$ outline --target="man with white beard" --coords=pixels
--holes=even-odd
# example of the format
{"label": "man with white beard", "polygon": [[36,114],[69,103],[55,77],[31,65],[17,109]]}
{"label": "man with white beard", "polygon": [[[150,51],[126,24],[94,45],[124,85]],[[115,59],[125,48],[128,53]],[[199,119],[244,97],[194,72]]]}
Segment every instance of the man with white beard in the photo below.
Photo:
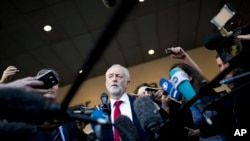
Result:
{"label": "man with white beard", "polygon": [[[110,122],[114,123],[115,119],[114,121],[115,105],[116,101],[122,101],[119,107],[120,109],[121,115],[124,115],[129,117],[135,126],[139,135],[141,141],[147,141],[149,138],[149,134],[147,133],[141,128],[140,123],[137,117],[133,107],[133,102],[135,101],[136,97],[126,93],[126,91],[130,83],[130,75],[128,69],[118,64],[113,64],[106,72],[106,88],[108,91],[110,96],[109,103],[111,113],[109,116]],[[108,127],[104,128],[103,132],[103,137],[102,141],[121,141],[120,137],[115,135],[115,129],[113,128]]]}

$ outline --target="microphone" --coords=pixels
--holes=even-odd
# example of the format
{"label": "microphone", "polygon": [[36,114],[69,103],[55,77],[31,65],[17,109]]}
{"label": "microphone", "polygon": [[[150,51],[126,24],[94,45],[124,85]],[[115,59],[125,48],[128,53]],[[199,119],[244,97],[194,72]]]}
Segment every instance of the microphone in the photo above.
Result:
{"label": "microphone", "polygon": [[61,105],[45,97],[39,93],[35,93],[34,91],[29,91],[17,88],[1,88],[0,91],[0,119],[5,119],[10,122],[22,122],[39,125],[47,121],[51,122],[55,120],[63,120],[61,121],[68,120],[80,120],[93,123],[108,124],[110,124],[108,122],[103,120],[97,119],[96,120],[84,115],[75,113],[71,110],[62,110]]}
{"label": "microphone", "polygon": [[248,72],[235,76],[226,78],[220,81],[219,84],[228,84],[236,81],[243,80],[248,80],[250,76],[250,72]]}
{"label": "microphone", "polygon": [[120,134],[120,136],[122,140],[123,141],[140,141],[139,135],[135,126],[128,116],[122,115],[118,116],[114,122],[115,127],[116,127]]}
{"label": "microphone", "polygon": [[[107,123],[108,121],[108,117],[105,112],[99,109],[96,109],[92,112],[91,117],[92,119],[104,121],[104,123]],[[91,123],[90,125],[94,132],[95,138],[100,139],[102,139],[102,124],[95,123]]]}
{"label": "microphone", "polygon": [[7,122],[1,121],[0,124],[0,133],[1,137],[5,135],[11,136],[20,135],[30,135],[36,132],[37,130],[37,126],[32,124],[28,124],[23,122]]}
{"label": "microphone", "polygon": [[212,33],[208,35],[205,39],[205,43],[203,44],[205,44],[205,48],[209,50],[215,50],[220,43],[226,39],[226,37],[225,37],[220,34],[216,32],[217,33]]}
{"label": "microphone", "polygon": [[4,88],[0,89],[0,118],[2,119],[6,119],[9,121],[21,121],[23,122],[39,124],[44,122],[45,121],[50,121],[56,118],[63,118],[67,117],[67,114],[61,111],[61,105],[57,103],[48,99],[41,95],[41,94],[30,91],[26,91],[22,89],[12,88]]}
{"label": "microphone", "polygon": [[108,114],[106,115],[110,115],[111,111],[109,108],[108,103],[108,94],[104,93],[102,93],[100,97],[102,105],[101,103],[100,108],[100,109],[104,111],[106,113]]}
{"label": "microphone", "polygon": [[[170,74],[171,78],[171,81],[175,83],[174,84],[178,91],[180,91],[183,96],[187,102],[188,101],[191,100],[196,94],[196,93],[191,84],[190,83],[189,78],[186,73],[179,68],[177,67],[176,67],[172,69],[169,74]],[[198,103],[200,101],[197,101],[194,103]]]}
{"label": "microphone", "polygon": [[79,114],[87,115],[91,115],[92,113],[95,109],[95,106],[94,108],[82,106],[79,106],[75,107],[71,107],[67,109],[72,111],[72,113]]}
{"label": "microphone", "polygon": [[160,125],[163,121],[161,117],[161,116],[156,108],[156,107],[153,102],[153,101],[150,97],[144,96],[142,97],[138,97],[134,102],[133,106],[136,114],[143,129],[149,133],[154,135],[154,138],[157,139],[159,138],[159,136],[158,132],[157,132],[160,127]]}
{"label": "microphone", "polygon": [[[177,67],[174,67],[170,72],[171,79],[174,83],[176,88],[181,92],[186,101],[190,101],[196,94],[196,92],[192,86],[187,75],[184,71]],[[195,110],[200,116],[200,118],[204,118],[209,125],[212,125],[212,121],[211,120],[207,115],[203,113],[204,109],[204,108],[200,100],[196,100],[192,106],[191,104],[191,108],[194,112]]]}
{"label": "microphone", "polygon": [[167,78],[161,78],[159,82],[160,85],[165,92],[165,93],[162,94],[167,94],[171,96],[171,97],[176,99],[177,100],[181,100],[181,96],[182,96],[180,92],[179,91],[175,89],[173,82],[170,82],[172,81],[165,79]]}
{"label": "microphone", "polygon": [[110,8],[114,7],[117,3],[117,0],[102,0],[105,7]]}

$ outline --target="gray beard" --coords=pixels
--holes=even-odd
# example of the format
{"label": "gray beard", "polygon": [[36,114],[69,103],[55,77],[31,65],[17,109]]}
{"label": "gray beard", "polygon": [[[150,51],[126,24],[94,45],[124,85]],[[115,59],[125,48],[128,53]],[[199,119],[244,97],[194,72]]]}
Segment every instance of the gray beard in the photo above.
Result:
{"label": "gray beard", "polygon": [[122,90],[119,88],[115,88],[117,89],[110,88],[109,90],[110,94],[118,96],[123,94]]}

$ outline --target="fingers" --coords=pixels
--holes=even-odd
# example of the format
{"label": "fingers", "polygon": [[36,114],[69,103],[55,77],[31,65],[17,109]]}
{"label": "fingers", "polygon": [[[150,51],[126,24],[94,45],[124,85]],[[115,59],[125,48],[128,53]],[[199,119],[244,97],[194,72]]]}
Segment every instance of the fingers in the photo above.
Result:
{"label": "fingers", "polygon": [[20,71],[14,66],[8,66],[5,70],[5,72],[15,72],[15,73]]}
{"label": "fingers", "polygon": [[169,48],[171,49],[173,53],[169,55],[173,58],[176,59],[184,59],[185,58],[185,54],[184,50],[180,47],[173,47]]}
{"label": "fingers", "polygon": [[248,35],[238,35],[237,38],[241,40],[250,40],[250,34],[246,34]]}

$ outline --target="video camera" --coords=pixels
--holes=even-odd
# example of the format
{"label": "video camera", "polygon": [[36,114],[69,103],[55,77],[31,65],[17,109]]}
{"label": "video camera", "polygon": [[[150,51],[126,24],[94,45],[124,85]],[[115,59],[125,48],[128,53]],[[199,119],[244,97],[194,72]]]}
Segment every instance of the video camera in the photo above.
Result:
{"label": "video camera", "polygon": [[[247,24],[238,28],[234,31],[233,32],[230,36],[226,37],[223,38],[225,38],[221,43],[220,42],[216,48],[216,50],[220,58],[222,59],[223,63],[227,63],[231,61],[234,57],[239,56],[240,56],[239,59],[246,59],[250,52],[250,40],[240,40],[236,37],[239,35],[241,35],[250,34],[250,24]],[[240,60],[242,64],[245,61],[241,60]]]}
{"label": "video camera", "polygon": [[250,68],[248,64],[243,64],[245,61],[242,59],[247,59],[248,55],[250,52],[249,45],[250,47],[250,40],[240,40],[236,37],[239,35],[243,35],[250,34],[250,23],[244,24],[246,25],[238,24],[239,23],[237,22],[242,23],[241,21],[239,22],[240,21],[233,22],[233,18],[235,18],[236,12],[232,7],[227,4],[225,4],[221,9],[217,15],[212,18],[210,22],[216,26],[220,32],[221,33],[217,35],[210,38],[209,37],[210,41],[207,42],[208,48],[206,45],[206,48],[211,49],[215,49],[217,53],[222,60],[224,64],[226,63],[233,64],[242,65],[243,68],[248,70]]}

